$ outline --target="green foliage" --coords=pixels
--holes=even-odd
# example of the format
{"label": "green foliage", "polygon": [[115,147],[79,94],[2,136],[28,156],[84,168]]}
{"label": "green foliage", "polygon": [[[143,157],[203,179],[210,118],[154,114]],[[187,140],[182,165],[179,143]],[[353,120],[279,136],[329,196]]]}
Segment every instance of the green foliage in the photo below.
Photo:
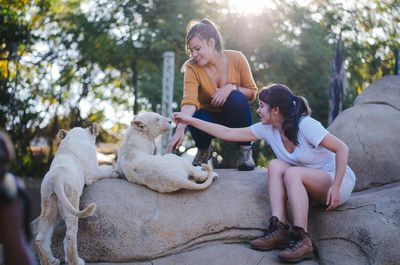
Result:
{"label": "green foliage", "polygon": [[[348,87],[344,106],[351,106],[353,100],[369,83],[391,72],[394,64],[393,49],[398,46],[400,5],[396,0],[369,0],[368,6],[356,1],[353,7],[334,0],[315,0],[305,7],[299,7],[291,1],[274,1],[257,15],[244,15],[231,12],[225,9],[225,1],[180,0],[176,1],[152,0],[102,0],[98,1],[58,0],[10,1],[0,0],[0,126],[10,133],[17,149],[18,160],[14,169],[21,175],[42,176],[47,169],[57,145],[55,135],[60,128],[68,129],[74,126],[87,126],[92,120],[101,124],[107,121],[106,106],[113,108],[117,118],[145,110],[160,111],[162,71],[162,54],[166,51],[174,51],[176,56],[174,101],[178,110],[183,87],[180,67],[187,58],[184,49],[184,42],[186,26],[190,20],[208,17],[218,24],[225,41],[225,48],[241,50],[248,58],[256,82],[259,87],[272,83],[285,83],[297,94],[305,96],[310,102],[315,117],[326,125],[328,107],[327,90],[333,44],[341,33],[344,41]],[[218,165],[222,167],[232,166],[235,160],[230,154],[236,150],[236,145],[215,141],[216,151],[225,159]],[[259,141],[254,148],[254,155],[259,165],[267,165],[267,160],[273,157],[271,150]],[[34,153],[30,147],[30,141],[42,136],[50,148],[43,153]],[[99,140],[116,142],[115,136],[102,131]],[[116,119],[112,131],[120,131],[126,124]],[[253,102],[253,121],[257,123],[258,119],[254,111],[258,102]]]}
{"label": "green foliage", "polygon": [[[349,80],[350,90],[353,90],[358,94],[375,80],[392,73],[394,65],[394,49],[399,46],[400,22],[400,2],[391,0],[370,0],[367,2],[357,1],[350,5],[346,5],[330,0],[319,0],[317,12],[319,12],[323,18],[319,23],[329,31],[331,40],[335,40],[340,33],[345,44],[346,68]],[[350,94],[355,93],[351,91]]]}

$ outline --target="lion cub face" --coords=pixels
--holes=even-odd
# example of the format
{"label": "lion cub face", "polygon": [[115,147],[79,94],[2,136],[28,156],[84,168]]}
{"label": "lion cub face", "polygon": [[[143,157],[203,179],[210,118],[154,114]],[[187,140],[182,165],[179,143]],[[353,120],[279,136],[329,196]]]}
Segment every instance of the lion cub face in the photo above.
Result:
{"label": "lion cub face", "polygon": [[131,126],[136,130],[142,133],[147,135],[153,140],[158,136],[162,134],[164,134],[168,132],[171,126],[172,122],[172,120],[156,113],[151,112],[148,112],[141,114],[134,119],[131,123]]}

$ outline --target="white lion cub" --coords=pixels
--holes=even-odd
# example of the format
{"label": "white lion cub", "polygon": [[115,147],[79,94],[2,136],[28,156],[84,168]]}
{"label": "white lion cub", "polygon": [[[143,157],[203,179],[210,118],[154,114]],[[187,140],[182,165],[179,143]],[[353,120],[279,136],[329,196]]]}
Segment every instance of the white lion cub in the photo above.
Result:
{"label": "white lion cub", "polygon": [[95,140],[98,133],[98,127],[95,122],[85,129],[78,127],[74,128],[68,132],[64,130],[59,131],[58,136],[61,140],[57,151],[49,169],[42,182],[41,187],[41,213],[39,218],[38,231],[36,238],[37,251],[40,259],[41,265],[57,265],[61,262],[53,256],[51,249],[51,240],[54,227],[57,222],[60,214],[65,221],[67,230],[64,241],[64,251],[66,264],[73,264],[82,265],[86,263],[78,256],[77,247],[78,218],[83,218],[92,216],[97,206],[93,203],[81,211],[79,211],[79,201],[85,184],[88,185],[101,178],[110,177],[119,177],[113,166],[98,166],[96,154]]}
{"label": "white lion cub", "polygon": [[155,147],[154,141],[161,134],[168,132],[172,120],[152,112],[147,112],[136,117],[131,123],[131,125],[128,129],[119,152],[117,163],[117,169],[120,175],[124,175],[127,180],[149,187],[149,188],[162,193],[171,192],[181,189],[200,190],[204,189],[211,185],[214,178],[218,175],[212,172],[211,168],[207,164],[202,165],[203,170],[195,167],[187,160],[174,154],[167,154],[162,156],[154,155]]}

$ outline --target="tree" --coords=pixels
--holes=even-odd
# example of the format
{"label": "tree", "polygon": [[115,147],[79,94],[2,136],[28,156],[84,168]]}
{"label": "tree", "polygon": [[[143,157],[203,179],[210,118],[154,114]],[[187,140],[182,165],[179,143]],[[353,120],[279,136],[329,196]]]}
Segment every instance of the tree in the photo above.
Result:
{"label": "tree", "polygon": [[399,1],[387,0],[371,0],[367,2],[355,1],[353,5],[347,3],[346,7],[343,3],[332,0],[318,0],[312,5],[319,17],[318,21],[330,32],[330,42],[333,43],[341,33],[344,46],[345,68],[351,89],[357,94],[362,92],[362,90],[375,80],[392,73],[394,65],[394,51],[398,46],[398,42],[400,18],[400,5]]}
{"label": "tree", "polygon": [[[5,2],[0,7],[0,48],[0,127],[5,129],[10,135],[15,146],[16,152],[16,159],[14,167],[15,172],[19,174],[29,175],[34,174],[32,164],[32,155],[29,148],[31,139],[35,136],[37,127],[41,120],[40,114],[35,107],[36,96],[30,92],[31,81],[25,75],[26,71],[25,67],[20,62],[22,57],[27,51],[34,40],[32,36],[32,24],[26,20],[26,13],[37,3],[29,1],[2,1]],[[42,1],[37,6],[40,12],[46,9],[46,1]]]}
{"label": "tree", "polygon": [[335,50],[334,57],[331,64],[331,72],[328,89],[329,101],[328,124],[331,124],[336,117],[343,109],[343,105],[344,85],[345,75],[343,65],[344,60],[343,55],[343,44],[340,37],[338,41],[335,45]]}

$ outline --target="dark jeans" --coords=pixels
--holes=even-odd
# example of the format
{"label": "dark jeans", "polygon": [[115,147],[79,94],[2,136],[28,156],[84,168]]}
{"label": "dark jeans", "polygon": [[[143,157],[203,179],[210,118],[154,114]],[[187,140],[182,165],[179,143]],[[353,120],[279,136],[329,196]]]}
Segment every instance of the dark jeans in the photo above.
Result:
{"label": "dark jeans", "polygon": [[[214,112],[203,109],[200,109],[194,113],[193,117],[206,121],[223,125],[228,127],[235,128],[241,128],[250,126],[252,123],[252,119],[250,106],[248,101],[246,97],[240,92],[235,90],[231,92],[223,106],[220,112]],[[188,127],[195,142],[196,147],[200,149],[205,149],[209,147],[211,143],[211,141],[214,137],[192,126],[188,126]],[[250,145],[252,142],[239,142],[238,145]]]}

